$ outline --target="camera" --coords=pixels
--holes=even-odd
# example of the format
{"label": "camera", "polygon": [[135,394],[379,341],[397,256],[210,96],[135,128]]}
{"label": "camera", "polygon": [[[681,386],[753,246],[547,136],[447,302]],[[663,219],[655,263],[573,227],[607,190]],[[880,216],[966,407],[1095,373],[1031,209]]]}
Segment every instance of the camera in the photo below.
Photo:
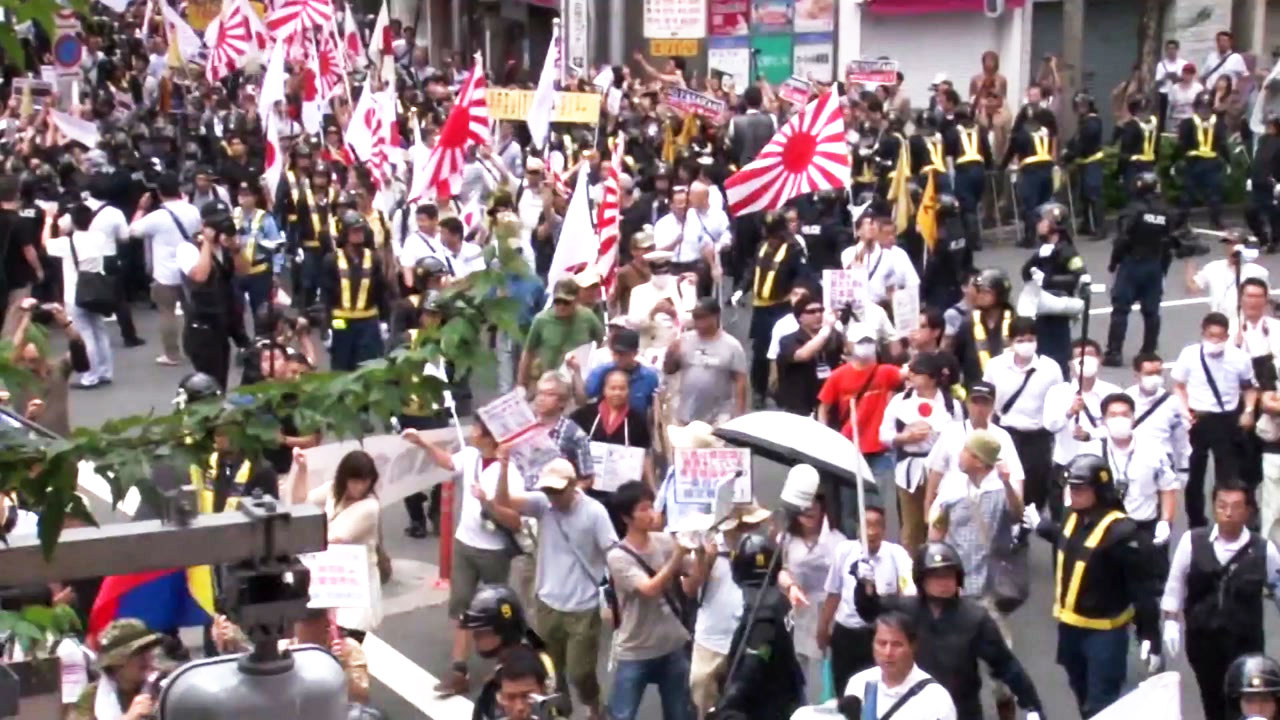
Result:
{"label": "camera", "polygon": [[1177,259],[1185,259],[1208,254],[1211,250],[1207,245],[1195,239],[1188,229],[1184,228],[1175,232],[1168,237],[1173,257]]}
{"label": "camera", "polygon": [[53,310],[54,304],[50,303],[44,303],[30,309],[30,316],[31,322],[41,325],[52,325],[55,316]]}

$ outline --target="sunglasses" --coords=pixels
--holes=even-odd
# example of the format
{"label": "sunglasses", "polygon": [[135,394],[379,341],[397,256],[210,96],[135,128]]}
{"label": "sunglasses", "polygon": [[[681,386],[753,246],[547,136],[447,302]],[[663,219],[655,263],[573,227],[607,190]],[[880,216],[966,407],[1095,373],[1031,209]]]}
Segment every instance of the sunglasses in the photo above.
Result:
{"label": "sunglasses", "polygon": [[808,307],[803,310],[801,314],[815,314],[823,312],[824,308],[821,306],[811,306],[813,307]]}
{"label": "sunglasses", "polygon": [[552,301],[554,305],[569,305],[573,303],[573,300],[565,298],[556,298]]}

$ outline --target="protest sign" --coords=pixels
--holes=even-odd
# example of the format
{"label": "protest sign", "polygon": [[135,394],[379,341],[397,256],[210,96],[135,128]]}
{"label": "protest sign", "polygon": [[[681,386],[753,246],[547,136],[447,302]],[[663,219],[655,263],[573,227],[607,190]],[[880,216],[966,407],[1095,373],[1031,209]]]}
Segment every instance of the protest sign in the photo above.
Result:
{"label": "protest sign", "polygon": [[[686,38],[699,39],[705,37],[707,32],[707,15],[706,0],[643,0],[643,37],[648,38]],[[615,18],[615,22],[621,22],[622,18]]]}
{"label": "protest sign", "polygon": [[778,89],[778,97],[788,102],[799,105],[804,105],[809,99],[811,92],[811,85],[808,80],[793,76],[783,82]]}
{"label": "protest sign", "polygon": [[718,119],[728,111],[727,103],[714,97],[697,92],[687,88],[671,87],[666,90],[666,102],[673,108],[682,112],[691,112],[709,119]]}
{"label": "protest sign", "polygon": [[371,601],[370,566],[368,556],[369,550],[365,545],[349,544],[330,544],[325,551],[299,554],[299,559],[310,571],[309,598],[307,608],[369,608]]}
{"label": "protest sign", "polygon": [[[302,494],[331,481],[342,458],[352,450],[362,450],[372,457],[379,474],[377,494],[381,507],[391,505],[416,492],[424,491],[450,477],[450,473],[435,465],[424,450],[407,442],[398,435],[367,436],[361,441],[352,440],[328,443],[303,451],[307,461],[306,487],[299,490]],[[451,426],[443,429],[419,432],[429,442],[444,447],[457,447],[459,431]],[[292,498],[297,473],[290,473],[282,482],[281,493],[284,498]]]}
{"label": "protest sign", "polygon": [[614,492],[622,483],[642,480],[646,453],[644,448],[635,447],[599,442],[589,442],[593,462],[594,476],[592,489],[603,492]]}
{"label": "protest sign", "polygon": [[904,335],[919,328],[920,308],[919,286],[911,285],[897,290],[892,295],[893,316],[895,328],[900,335]]}
{"label": "protest sign", "polygon": [[536,484],[538,474],[542,467],[560,455],[558,447],[551,439],[547,428],[540,424],[522,389],[518,388],[477,409],[476,415],[499,443],[511,445],[511,460],[520,471],[525,480],[527,490]]}
{"label": "protest sign", "polygon": [[865,269],[823,269],[822,288],[825,307],[838,310],[850,305],[860,307],[865,303],[867,290],[867,281]]}
{"label": "protest sign", "polygon": [[[595,124],[599,122],[601,97],[600,93],[556,92],[556,106],[552,122]],[[486,91],[486,99],[488,104],[490,117],[494,119],[517,120],[523,121],[528,117],[533,98],[534,91],[490,87]]]}
{"label": "protest sign", "polygon": [[15,78],[12,82],[12,95],[21,97],[29,91],[32,102],[33,109],[40,110],[44,108],[53,92],[55,87],[54,82],[42,79],[38,80],[29,78]]}
{"label": "protest sign", "polygon": [[898,62],[893,60],[852,60],[846,67],[846,80],[865,85],[891,85],[897,83]]}
{"label": "protest sign", "polygon": [[739,502],[739,497],[745,497],[744,502],[750,502],[751,474],[751,457],[749,449],[738,448],[694,449],[690,448],[678,448],[675,454],[675,473],[676,501],[682,503],[714,504],[717,491],[724,483],[732,481],[734,485],[734,502]]}

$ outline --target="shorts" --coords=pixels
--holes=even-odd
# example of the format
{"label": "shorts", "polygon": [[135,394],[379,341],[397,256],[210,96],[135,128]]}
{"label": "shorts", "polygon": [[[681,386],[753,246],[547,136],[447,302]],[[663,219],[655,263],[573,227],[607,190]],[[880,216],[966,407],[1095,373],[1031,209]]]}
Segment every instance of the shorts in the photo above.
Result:
{"label": "shorts", "polygon": [[507,583],[510,564],[510,557],[506,550],[493,550],[474,548],[455,539],[453,543],[448,610],[449,618],[459,619],[469,606],[479,584],[501,585]]}

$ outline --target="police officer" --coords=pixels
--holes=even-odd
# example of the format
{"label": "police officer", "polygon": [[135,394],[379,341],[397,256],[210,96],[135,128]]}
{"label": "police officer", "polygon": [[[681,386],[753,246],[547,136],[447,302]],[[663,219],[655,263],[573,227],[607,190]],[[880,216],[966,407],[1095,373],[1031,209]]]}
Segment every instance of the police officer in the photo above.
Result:
{"label": "police officer", "polygon": [[876,159],[880,169],[879,181],[875,191],[878,196],[886,197],[899,161],[903,146],[909,144],[905,134],[905,124],[906,120],[896,113],[891,112],[887,115],[886,124],[886,130],[882,135],[876,149]]}
{"label": "police officer", "polygon": [[300,193],[302,202],[297,213],[299,223],[295,261],[295,303],[301,307],[309,309],[317,302],[322,281],[321,275],[324,257],[331,253],[339,232],[339,217],[335,210],[338,193],[331,183],[330,169],[324,165],[318,165],[313,169],[310,181]]}
{"label": "police officer", "polygon": [[976,251],[981,249],[981,224],[978,219],[981,202],[986,182],[986,172],[991,169],[993,161],[990,143],[986,131],[975,123],[971,106],[966,103],[959,106],[955,113],[954,146],[950,154],[954,159],[954,183],[955,197],[958,202],[965,237],[971,249]]}
{"label": "police officer", "polygon": [[1246,209],[1246,218],[1249,228],[1260,241],[1266,243],[1267,252],[1273,253],[1280,249],[1280,209],[1277,205],[1276,194],[1280,189],[1276,182],[1280,179],[1280,117],[1269,117],[1266,123],[1265,134],[1260,137],[1250,166],[1249,185],[1249,202]]}
{"label": "police officer", "polygon": [[[443,302],[438,292],[433,290],[423,294],[410,295],[400,302],[397,326],[405,329],[401,334],[404,347],[414,350],[418,349],[426,332],[439,326],[443,319]],[[445,408],[433,406],[415,394],[410,394],[396,419],[401,430],[432,430],[448,427],[450,416]],[[436,520],[436,512],[428,512],[423,509],[434,497],[433,510],[438,510],[439,492],[433,488],[430,496],[424,492],[416,492],[406,497],[403,502],[410,521],[404,532],[410,537],[425,538],[428,534],[428,516]],[[414,380],[420,380],[428,372],[442,379],[447,377],[446,373],[433,363],[421,373],[415,374]]]}
{"label": "police officer", "polygon": [[1118,143],[1119,159],[1117,170],[1122,173],[1126,189],[1133,193],[1136,178],[1144,173],[1154,171],[1158,151],[1159,139],[1159,119],[1149,111],[1149,102],[1145,96],[1135,96],[1128,101],[1129,118],[1114,130],[1115,139]]}
{"label": "police officer", "polygon": [[184,349],[195,370],[212,376],[226,390],[231,360],[229,342],[234,341],[239,347],[248,347],[249,341],[243,327],[243,316],[234,291],[234,278],[246,268],[236,228],[228,207],[220,201],[212,201],[201,210],[203,225],[198,235],[180,244],[175,255],[184,286],[184,324],[183,339]]}
{"label": "police officer", "polygon": [[999,356],[1009,343],[1009,327],[1014,315],[1013,309],[1009,302],[1012,284],[1008,275],[1002,268],[986,268],[978,272],[973,281],[975,290],[973,311],[961,321],[952,340],[951,350],[961,365],[964,385],[968,386],[982,380],[987,362],[993,357]]}
{"label": "police officer", "polygon": [[800,280],[805,268],[803,250],[790,233],[783,213],[775,213],[765,221],[766,242],[760,244],[753,264],[746,276],[751,284],[753,310],[750,323],[749,336],[752,341],[752,356],[750,377],[757,407],[762,407],[768,384],[769,364],[767,354],[774,326],[778,320],[792,310],[789,298],[792,289]]}
{"label": "police officer", "polygon": [[546,671],[547,681],[540,694],[547,696],[558,695],[554,717],[567,718],[571,715],[570,696],[564,675],[556,668],[541,639],[529,626],[523,609],[516,594],[511,588],[500,585],[482,585],[476,592],[468,608],[461,617],[459,623],[460,628],[470,631],[476,651],[481,657],[495,659],[498,664],[491,676],[482,686],[473,709],[472,720],[496,720],[502,715],[498,706],[499,671],[504,661],[518,648],[524,648],[536,653]]}
{"label": "police officer", "polygon": [[1260,653],[1239,656],[1228,668],[1224,683],[1227,705],[1224,717],[1230,720],[1280,720],[1280,663]]}
{"label": "police officer", "polygon": [[1153,353],[1157,347],[1161,321],[1160,304],[1162,300],[1164,273],[1172,259],[1171,233],[1176,227],[1177,217],[1160,196],[1158,177],[1153,171],[1145,171],[1136,176],[1133,183],[1133,200],[1119,220],[1119,232],[1107,269],[1114,274],[1112,289],[1112,310],[1106,350],[1102,363],[1109,367],[1123,367],[1123,346],[1130,310],[1134,302],[1139,302],[1144,324],[1143,338],[1140,353]]}
{"label": "police officer", "polygon": [[371,232],[365,220],[358,213],[350,212],[342,218],[342,246],[333,254],[325,258],[321,291],[331,333],[330,340],[331,367],[335,370],[354,370],[359,363],[383,355],[383,341],[387,333],[386,320],[389,316],[389,298],[380,260],[369,246]]}
{"label": "police officer", "polygon": [[1206,720],[1226,720],[1234,717],[1223,700],[1221,680],[1229,662],[1242,654],[1264,651],[1263,592],[1274,584],[1280,567],[1280,552],[1262,535],[1250,532],[1245,523],[1249,515],[1248,490],[1236,480],[1221,479],[1213,491],[1214,527],[1194,528],[1179,538],[1161,603],[1165,649],[1171,658],[1179,651],[1183,634],[1178,615],[1184,619],[1187,657],[1197,679]]}
{"label": "police officer", "polygon": [[729,667],[720,702],[710,715],[734,712],[744,713],[750,717],[786,718],[804,702],[804,681],[789,628],[790,603],[777,584],[779,548],[771,538],[750,533],[740,539],[730,559],[732,579],[743,591],[743,615],[733,635],[729,652]]}
{"label": "police officer", "polygon": [[943,193],[937,197],[938,238],[935,248],[924,255],[921,276],[922,301],[927,307],[948,308],[962,298],[961,285],[973,272],[973,253],[969,242],[968,227],[962,218],[963,210],[955,195]]}
{"label": "police officer", "polygon": [[1067,150],[1063,154],[1063,163],[1076,163],[1078,169],[1080,193],[1084,223],[1081,233],[1102,240],[1103,209],[1102,193],[1103,187],[1102,159],[1103,131],[1102,122],[1096,111],[1094,100],[1088,93],[1078,92],[1073,99],[1073,106],[1079,117],[1077,134],[1068,144]]}
{"label": "police officer", "polygon": [[1129,626],[1134,623],[1141,642],[1141,656],[1152,673],[1160,667],[1160,646],[1155,584],[1147,560],[1151,550],[1134,522],[1125,515],[1108,462],[1098,455],[1084,454],[1073,459],[1066,467],[1065,477],[1069,490],[1069,511],[1061,525],[1050,519],[1041,519],[1034,506],[1028,506],[1023,519],[1056,547],[1056,574],[1053,613],[1058,622],[1057,662],[1063,666],[1083,717],[1090,717],[1118,699],[1125,683]]}
{"label": "police officer", "polygon": [[[1021,273],[1024,282],[1036,282],[1045,291],[1061,297],[1076,296],[1085,273],[1084,261],[1073,244],[1067,226],[1070,211],[1060,203],[1051,202],[1038,207],[1036,214],[1038,219],[1034,227],[1040,243],[1036,253],[1024,263]],[[1072,317],[1067,315],[1047,315],[1042,312],[1035,318],[1037,340],[1039,352],[1057,361],[1062,368],[1063,376],[1070,376],[1067,364],[1070,354]]]}
{"label": "police officer", "polygon": [[946,162],[946,145],[943,134],[938,127],[936,114],[928,111],[922,111],[917,115],[916,132],[909,139],[911,173],[921,188],[926,187],[930,175],[934,175],[937,191],[949,193],[951,185]]}
{"label": "police officer", "polygon": [[1224,168],[1228,153],[1226,141],[1227,131],[1213,111],[1213,101],[1210,92],[1200,92],[1194,99],[1192,116],[1181,121],[1178,130],[1178,141],[1173,160],[1175,164],[1185,157],[1186,163],[1182,178],[1184,187],[1180,197],[1180,207],[1188,212],[1194,203],[1202,203],[1208,206],[1210,222],[1214,229],[1222,229],[1221,206]]}
{"label": "police officer", "polygon": [[[261,189],[250,183],[244,183],[239,188],[237,197],[238,203],[232,212],[247,266],[244,273],[237,277],[237,291],[247,296],[250,310],[256,320],[260,309],[268,302],[272,289],[276,250],[280,247],[281,238],[274,217],[259,207]],[[255,321],[255,334],[262,334],[266,329],[257,327]]]}
{"label": "police officer", "polygon": [[885,133],[886,124],[883,114],[883,104],[876,98],[867,102],[865,109],[865,119],[860,125],[857,145],[851,148],[852,191],[854,198],[865,192],[873,192],[877,189],[880,170],[878,154],[880,140]]}
{"label": "police officer", "polygon": [[1039,217],[1037,209],[1049,201],[1053,191],[1053,169],[1056,155],[1053,113],[1045,108],[1029,109],[1020,127],[1014,129],[1006,153],[1000,164],[1002,170],[1008,167],[1013,160],[1018,160],[1016,186],[1023,211],[1023,233],[1019,247],[1035,247],[1037,238],[1036,227]]}
{"label": "police officer", "polygon": [[[1041,702],[1034,684],[1010,649],[998,626],[986,608],[977,601],[959,596],[965,574],[962,560],[955,548],[944,542],[928,542],[920,547],[911,570],[919,595],[881,597],[876,591],[871,567],[864,559],[855,563],[859,584],[855,591],[855,605],[859,614],[870,623],[884,611],[900,611],[910,618],[918,633],[916,661],[920,668],[934,677],[950,693],[960,718],[982,718],[981,679],[977,660],[987,665],[993,678],[1006,685],[1029,718],[1039,718],[1041,711]],[[1009,699],[996,705],[1001,720],[1014,718],[1017,710]]]}

